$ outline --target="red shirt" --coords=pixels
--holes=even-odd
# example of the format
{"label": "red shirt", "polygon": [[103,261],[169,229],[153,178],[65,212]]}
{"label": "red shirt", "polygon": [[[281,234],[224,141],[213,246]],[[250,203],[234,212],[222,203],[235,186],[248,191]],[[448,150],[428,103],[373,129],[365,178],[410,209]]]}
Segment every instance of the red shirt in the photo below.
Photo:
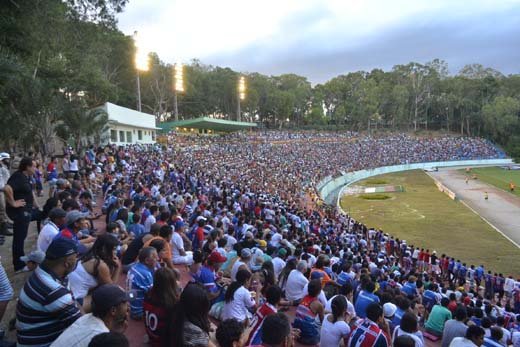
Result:
{"label": "red shirt", "polygon": [[143,305],[145,319],[144,320],[146,331],[149,337],[149,342],[152,347],[161,347],[163,344],[162,337],[167,326],[166,321],[167,321],[168,313],[167,308],[165,307],[155,305],[147,298],[145,298]]}

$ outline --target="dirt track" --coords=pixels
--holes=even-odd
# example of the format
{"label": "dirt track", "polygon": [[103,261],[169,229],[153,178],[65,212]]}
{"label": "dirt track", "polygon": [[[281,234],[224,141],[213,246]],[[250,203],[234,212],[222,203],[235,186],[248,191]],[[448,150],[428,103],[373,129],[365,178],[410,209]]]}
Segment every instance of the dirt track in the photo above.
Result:
{"label": "dirt track", "polygon": [[[470,180],[466,183],[464,174],[456,170],[450,169],[441,169],[437,172],[430,172],[429,174],[441,182],[455,193],[459,199],[471,208],[507,237],[513,243],[520,248],[520,199],[516,196],[487,184],[478,180]],[[485,192],[488,192],[489,200],[485,200]]]}

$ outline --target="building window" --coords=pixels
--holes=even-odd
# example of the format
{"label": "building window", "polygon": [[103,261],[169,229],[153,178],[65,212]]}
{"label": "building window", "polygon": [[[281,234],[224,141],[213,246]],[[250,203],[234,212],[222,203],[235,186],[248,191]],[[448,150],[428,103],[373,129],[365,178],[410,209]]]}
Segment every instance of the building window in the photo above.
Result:
{"label": "building window", "polygon": [[125,132],[123,131],[119,131],[119,142],[125,142]]}
{"label": "building window", "polygon": [[143,137],[142,131],[143,130],[138,130],[138,140],[142,140],[142,135]]}
{"label": "building window", "polygon": [[115,130],[110,130],[110,141],[113,142],[117,142],[117,131]]}
{"label": "building window", "polygon": [[133,131],[133,134],[137,133],[136,132],[135,128]]}
{"label": "building window", "polygon": [[132,143],[132,133],[131,131],[127,131],[126,134],[126,139],[128,143]]}
{"label": "building window", "polygon": [[155,141],[155,131],[152,131],[151,133],[152,137],[152,141]]}

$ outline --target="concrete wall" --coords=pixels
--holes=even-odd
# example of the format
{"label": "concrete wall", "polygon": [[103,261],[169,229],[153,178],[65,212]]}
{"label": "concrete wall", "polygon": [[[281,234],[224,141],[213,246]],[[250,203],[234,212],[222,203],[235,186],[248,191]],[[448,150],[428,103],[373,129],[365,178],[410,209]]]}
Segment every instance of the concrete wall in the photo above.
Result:
{"label": "concrete wall", "polygon": [[[143,143],[144,144],[151,144],[155,143],[155,136],[156,130],[146,128],[142,128],[125,125],[117,124],[111,124],[108,131],[104,137],[110,144],[122,145],[129,144]],[[112,132],[110,131],[116,131],[117,133],[116,141],[113,141],[111,136]],[[120,134],[122,130],[124,133],[124,141],[121,141]],[[131,136],[131,140],[130,142],[127,136],[129,131]],[[139,140],[139,131],[141,131],[142,138]]]}
{"label": "concrete wall", "polygon": [[420,169],[422,170],[437,167],[446,167],[492,165],[508,165],[513,163],[512,159],[489,159],[487,160],[473,160],[455,161],[439,162],[419,163],[399,165],[381,167],[372,169],[349,172],[326,182],[319,190],[320,195],[328,204],[338,204],[338,197],[340,197],[342,188],[358,181],[374,176],[389,173],[397,172]]}

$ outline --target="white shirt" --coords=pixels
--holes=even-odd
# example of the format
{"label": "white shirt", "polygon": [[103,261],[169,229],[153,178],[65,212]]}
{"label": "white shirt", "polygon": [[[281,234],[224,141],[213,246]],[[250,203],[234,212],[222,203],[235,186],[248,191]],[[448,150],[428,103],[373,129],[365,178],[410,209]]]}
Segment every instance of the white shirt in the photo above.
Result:
{"label": "white shirt", "polygon": [[242,322],[250,316],[248,309],[254,307],[255,301],[252,297],[250,292],[243,286],[239,287],[233,295],[233,299],[229,302],[225,302],[222,314],[222,320],[234,318],[240,322]]}
{"label": "white shirt", "polygon": [[514,331],[512,334],[512,343],[514,347],[520,347],[520,332],[518,331]]}
{"label": "white shirt", "polygon": [[275,278],[278,279],[280,274],[286,265],[286,262],[282,259],[280,257],[276,257],[272,259],[273,266],[274,268]]}
{"label": "white shirt", "polygon": [[[347,311],[350,315],[351,317],[355,317],[356,315],[355,308],[353,304],[345,297],[345,298],[347,301]],[[331,306],[332,302],[332,300],[339,295],[335,295],[328,300],[325,306],[325,312],[332,312]]]}
{"label": "white shirt", "polygon": [[472,341],[463,337],[455,337],[450,344],[449,347],[476,347],[477,345],[472,342]]}
{"label": "white shirt", "polygon": [[410,337],[414,340],[415,344],[415,347],[423,347],[424,345],[424,341],[421,332],[420,334],[408,333],[400,329],[400,325],[396,327],[393,334],[392,341],[396,339],[395,338],[399,336],[406,335]]}
{"label": "white shirt", "polygon": [[506,278],[504,284],[504,291],[509,292],[509,293],[512,292],[515,286],[515,280],[511,278]]}
{"label": "white shirt", "polygon": [[109,332],[109,330],[105,325],[103,321],[89,313],[79,318],[60,335],[51,345],[51,347],[87,347],[94,336],[102,333]]}
{"label": "white shirt", "polygon": [[151,229],[151,227],[155,222],[156,224],[156,219],[154,215],[152,214],[150,215],[149,215],[145,221],[144,225],[145,231],[145,233],[149,233]]}
{"label": "white shirt", "polygon": [[501,328],[503,332],[503,336],[501,340],[499,341],[503,346],[507,346],[509,341],[511,340],[511,332],[505,328],[501,327]]}
{"label": "white shirt", "polygon": [[306,295],[306,291],[304,291],[305,286],[309,283],[308,279],[298,270],[294,269],[290,273],[288,277],[285,289],[286,289],[286,300],[293,301],[301,299]]}
{"label": "white shirt", "polygon": [[231,272],[231,277],[232,281],[235,281],[236,279],[236,275],[239,270],[239,269],[242,265],[246,265],[247,268],[247,264],[241,261],[240,259],[241,258],[237,259],[233,265]]}
{"label": "white shirt", "polygon": [[172,246],[172,258],[180,257],[181,255],[180,250],[184,251],[184,245],[182,237],[180,236],[178,232],[173,232],[172,237],[170,242]]}
{"label": "white shirt", "polygon": [[270,244],[272,246],[278,248],[280,244],[280,242],[283,238],[282,234],[276,233],[271,237]]}
{"label": "white shirt", "polygon": [[37,249],[38,249],[45,253],[50,244],[53,240],[55,236],[59,233],[59,229],[58,228],[53,222],[49,221],[41,230],[37,240]]}
{"label": "white shirt", "polygon": [[226,238],[227,242],[225,247],[228,251],[229,250],[233,249],[233,247],[237,242],[236,238],[230,235],[227,235]]}
{"label": "white shirt", "polygon": [[340,341],[347,336],[350,332],[350,328],[345,321],[338,321],[334,323],[330,322],[328,318],[333,315],[326,315],[323,321],[321,329],[320,340],[320,347],[336,347],[340,345]]}

